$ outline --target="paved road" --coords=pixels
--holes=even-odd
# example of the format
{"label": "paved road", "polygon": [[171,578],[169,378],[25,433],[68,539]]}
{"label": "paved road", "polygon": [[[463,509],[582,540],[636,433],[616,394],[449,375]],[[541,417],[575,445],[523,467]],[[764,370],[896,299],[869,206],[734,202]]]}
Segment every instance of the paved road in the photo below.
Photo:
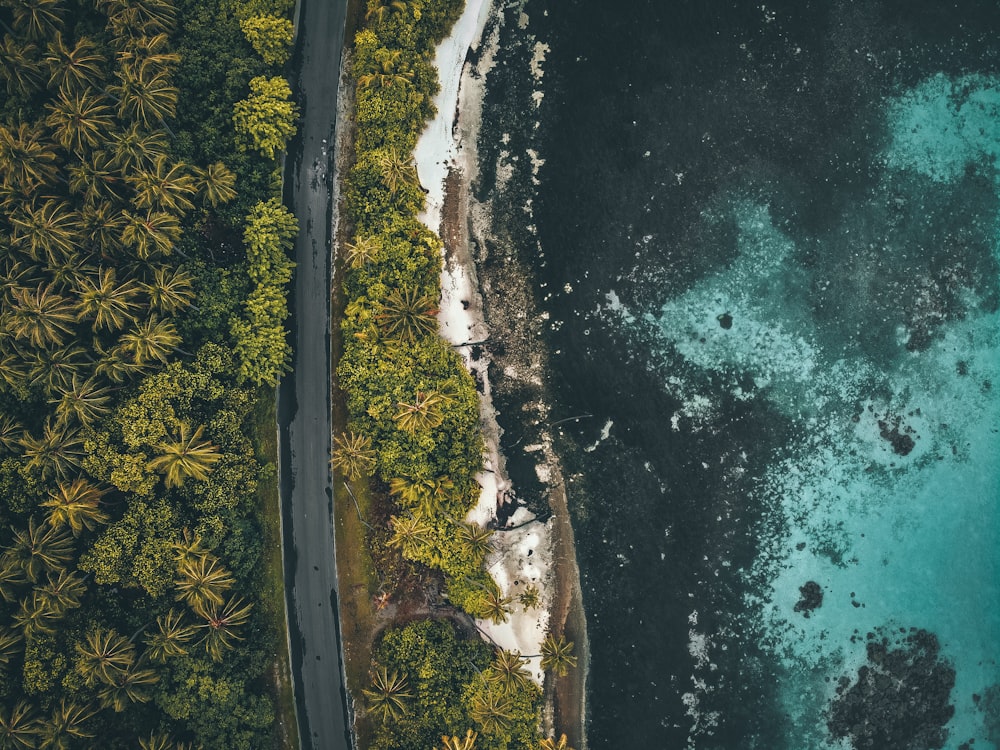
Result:
{"label": "paved road", "polygon": [[293,315],[294,372],[283,380],[279,394],[279,411],[285,546],[285,576],[289,602],[291,646],[301,750],[346,750],[350,747],[339,633],[331,481],[329,462],[331,424],[329,315],[332,159],[338,85],[347,0],[300,0],[296,59],[299,78],[295,85],[302,110],[300,132],[290,147],[286,176],[286,197],[299,219],[300,229],[295,248],[296,266]]}

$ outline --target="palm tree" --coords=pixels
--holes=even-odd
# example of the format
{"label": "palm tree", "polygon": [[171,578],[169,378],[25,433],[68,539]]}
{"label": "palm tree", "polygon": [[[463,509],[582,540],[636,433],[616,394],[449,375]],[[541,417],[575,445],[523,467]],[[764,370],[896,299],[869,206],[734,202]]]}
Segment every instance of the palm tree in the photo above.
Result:
{"label": "palm tree", "polygon": [[334,468],[344,473],[348,480],[355,481],[366,475],[370,475],[376,464],[376,455],[372,447],[371,439],[367,436],[348,432],[336,436],[334,440],[334,449],[332,453],[331,463]]}
{"label": "palm tree", "polygon": [[498,687],[509,696],[527,689],[531,684],[531,677],[528,671],[523,668],[528,662],[519,652],[512,652],[501,649],[491,664],[486,677],[487,681]]}
{"label": "palm tree", "polygon": [[64,42],[61,32],[57,32],[48,46],[48,53],[43,60],[50,73],[48,84],[49,90],[64,89],[70,92],[77,91],[87,86],[102,81],[104,77],[104,58],[99,52],[96,44],[86,37],[80,37],[72,48]]}
{"label": "palm tree", "polygon": [[112,708],[116,713],[120,713],[131,703],[146,703],[150,698],[147,687],[158,682],[159,678],[156,672],[150,669],[141,668],[137,665],[133,664],[121,672],[111,675],[98,693],[98,698],[104,708]]}
{"label": "palm tree", "polygon": [[18,559],[4,555],[0,559],[0,596],[7,602],[20,601],[20,596],[16,589],[28,583],[28,579]]}
{"label": "palm tree", "polygon": [[40,722],[39,742],[38,746],[39,750],[69,750],[74,738],[82,739],[95,736],[87,731],[81,726],[94,715],[95,711],[88,707],[81,706],[64,698],[60,701],[59,705],[54,707],[48,720]]}
{"label": "palm tree", "polygon": [[203,546],[203,541],[200,535],[191,532],[186,526],[182,532],[180,539],[171,545],[175,552],[175,556],[178,566],[186,562],[194,561],[198,558],[210,554],[210,550]]}
{"label": "palm tree", "polygon": [[235,580],[231,574],[215,556],[205,553],[193,559],[181,562],[178,567],[178,577],[175,581],[177,600],[183,601],[195,609],[202,608],[209,604],[220,605],[224,602],[223,594],[235,585]]}
{"label": "palm tree", "polygon": [[53,634],[57,631],[55,623],[60,619],[61,613],[37,590],[31,593],[30,597],[26,597],[21,601],[20,610],[13,615],[12,620],[15,626],[20,628],[26,639],[38,634]]}
{"label": "palm tree", "polygon": [[395,194],[401,186],[418,184],[418,177],[411,155],[402,153],[393,146],[384,150],[378,159],[378,166],[384,183],[391,193]]}
{"label": "palm tree", "polygon": [[52,129],[56,141],[67,151],[79,154],[100,144],[104,139],[104,135],[113,125],[112,109],[105,103],[104,97],[93,93],[90,89],[72,93],[62,88],[56,101],[46,106],[50,113],[44,122]]}
{"label": "palm tree", "polygon": [[[6,414],[0,414],[0,449],[13,453],[20,447],[19,439],[24,430],[23,425],[12,417]],[[0,371],[5,371],[4,367],[0,364]]]}
{"label": "palm tree", "polygon": [[537,608],[540,604],[541,599],[538,587],[534,585],[528,585],[517,597],[520,603],[524,608],[525,612],[529,609]]}
{"label": "palm tree", "polygon": [[55,404],[55,413],[60,424],[69,425],[75,421],[87,429],[110,413],[111,389],[103,384],[96,378],[92,377],[80,383],[74,372],[70,378],[70,382],[64,385],[57,385],[53,388],[54,397],[48,400],[50,404]]}
{"label": "palm tree", "polygon": [[393,532],[388,541],[389,546],[400,548],[404,555],[412,556],[414,550],[420,545],[425,544],[432,529],[420,516],[408,516],[402,517],[392,516],[390,520]]}
{"label": "palm tree", "polygon": [[169,354],[182,341],[173,323],[168,320],[159,320],[155,315],[147,320],[136,324],[126,333],[122,335],[117,348],[129,355],[137,367],[147,367],[151,361],[156,360],[165,364]]}
{"label": "palm tree", "polygon": [[544,640],[541,647],[541,654],[542,658],[541,665],[542,669],[547,671],[551,670],[560,676],[565,676],[570,668],[575,667],[577,663],[577,657],[572,654],[574,643],[566,641],[565,637],[561,634],[557,639],[550,633]]}
{"label": "palm tree", "polygon": [[9,333],[19,340],[27,340],[31,347],[42,348],[61,345],[72,332],[76,316],[73,302],[53,291],[52,285],[46,286],[39,285],[36,289],[17,289],[10,291],[13,301],[7,317],[6,326]]}
{"label": "palm tree", "polygon": [[195,636],[195,628],[184,623],[182,612],[172,609],[165,615],[157,617],[157,631],[145,638],[147,649],[145,653],[152,661],[165,662],[168,658],[187,654],[188,650],[187,644]]}
{"label": "palm tree", "polygon": [[437,330],[436,316],[438,312],[436,300],[432,295],[422,294],[415,288],[391,291],[382,302],[380,311],[376,317],[386,336],[392,338],[398,338],[406,342],[414,342],[422,336],[429,335]]}
{"label": "palm tree", "polygon": [[[33,350],[28,358],[29,370],[28,374],[31,385],[41,387],[48,395],[70,388],[75,377],[90,364],[87,349],[80,345],[72,344],[56,349],[44,350]],[[67,426],[67,421],[59,416],[56,426]]]}
{"label": "palm tree", "polygon": [[162,132],[158,131],[149,132],[134,122],[130,127],[110,137],[115,166],[126,174],[151,167],[157,159],[166,154],[169,149],[168,141]]}
{"label": "palm tree", "polygon": [[183,164],[170,162],[166,155],[159,155],[150,169],[140,171],[125,178],[135,192],[134,205],[139,209],[157,211],[190,211],[194,205],[190,199],[197,189],[195,181],[187,172],[187,168]]}
{"label": "palm tree", "polygon": [[246,603],[239,597],[232,597],[222,606],[210,603],[196,609],[196,613],[206,621],[197,627],[205,631],[201,642],[209,656],[215,661],[221,661],[224,650],[232,649],[236,640],[242,640],[235,629],[247,622],[252,607],[252,603]]}
{"label": "palm tree", "polygon": [[460,738],[456,736],[442,736],[442,745],[441,750],[475,750],[475,743],[479,733],[474,732],[470,729],[468,729],[464,738]]}
{"label": "palm tree", "polygon": [[62,0],[20,0],[12,7],[14,29],[19,32],[24,33],[29,39],[38,40],[49,38],[59,31],[63,25],[62,17],[66,11]]}
{"label": "palm tree", "polygon": [[442,394],[435,391],[417,392],[414,403],[397,402],[398,411],[393,417],[400,429],[410,433],[429,430],[441,425],[444,419],[443,407],[449,400]]}
{"label": "palm tree", "polygon": [[390,482],[390,492],[397,495],[411,508],[415,508],[418,513],[426,518],[431,518],[440,511],[455,488],[454,484],[447,476],[428,479],[393,478]]}
{"label": "palm tree", "polygon": [[97,5],[106,12],[115,35],[120,39],[125,39],[173,32],[176,20],[176,12],[173,3],[166,0],[98,0]]}
{"label": "palm tree", "polygon": [[50,145],[41,139],[39,129],[22,122],[14,131],[0,124],[0,171],[22,195],[29,196],[40,186],[53,182],[57,176],[56,155]]}
{"label": "palm tree", "polygon": [[100,501],[105,493],[82,478],[76,478],[70,483],[62,482],[57,485],[57,489],[49,494],[49,499],[41,503],[41,507],[50,509],[47,521],[53,528],[68,526],[76,537],[85,530],[91,531],[108,522],[109,518],[100,508]]}
{"label": "palm tree", "polygon": [[190,275],[177,267],[161,266],[153,269],[151,281],[139,285],[148,298],[151,306],[161,313],[171,314],[190,305],[195,296]]}
{"label": "palm tree", "polygon": [[19,39],[7,34],[0,43],[0,77],[5,78],[8,95],[18,93],[24,95],[30,95],[42,88],[44,84],[44,79],[37,46]]}
{"label": "palm tree", "polygon": [[116,272],[114,268],[99,268],[94,275],[81,275],[76,284],[76,291],[79,296],[78,309],[78,320],[91,320],[93,329],[121,330],[134,320],[138,305],[134,300],[142,288],[135,282],[130,280],[119,284],[116,279]]}
{"label": "palm tree", "polygon": [[122,180],[114,158],[104,151],[93,151],[68,167],[69,177],[68,185],[72,194],[83,196],[85,203],[81,211],[83,236],[103,250],[119,246],[125,221],[122,212],[115,202],[120,199]]}
{"label": "palm tree", "polygon": [[376,57],[371,63],[369,67],[358,79],[358,83],[361,88],[387,88],[397,85],[404,87],[412,85],[415,75],[414,71],[406,68],[400,63],[401,51],[395,50],[393,51],[386,51]]}
{"label": "palm tree", "polygon": [[13,707],[10,712],[0,709],[0,750],[30,750],[36,747],[36,739],[39,733],[39,724],[33,716],[34,712],[31,706],[21,699]]}
{"label": "palm tree", "polygon": [[401,0],[372,0],[369,5],[365,15],[365,20],[369,21],[374,18],[377,22],[381,23],[387,15],[395,13],[404,13],[406,9],[406,3]]}
{"label": "palm tree", "polygon": [[557,742],[554,738],[544,738],[540,741],[539,750],[574,750],[568,744],[567,736],[563,733]]}
{"label": "palm tree", "polygon": [[408,708],[408,700],[413,694],[409,692],[406,677],[394,671],[390,673],[385,667],[380,667],[374,671],[371,689],[361,690],[368,701],[369,709],[372,713],[380,714],[383,721],[390,719],[396,719],[405,714]]}
{"label": "palm tree", "polygon": [[86,584],[79,576],[72,572],[62,570],[54,577],[50,572],[47,577],[49,582],[38,590],[50,608],[61,616],[69,609],[74,609],[80,606],[80,601],[86,590]]}
{"label": "palm tree", "polygon": [[[14,658],[19,653],[23,650],[23,636],[16,631],[6,627],[0,627],[0,670],[9,664]],[[0,732],[2,732],[3,722],[0,718]],[[0,750],[3,748],[2,742],[0,742]],[[2,733],[0,733],[0,739],[2,739]]]}
{"label": "palm tree", "polygon": [[167,72],[169,68],[180,62],[181,58],[179,54],[170,52],[170,42],[167,34],[161,32],[153,35],[131,36],[118,40],[123,45],[117,55],[119,65],[137,72],[147,68],[151,73],[162,72]]}
{"label": "palm tree", "polygon": [[472,701],[471,712],[473,720],[481,726],[483,732],[490,734],[499,734],[508,728],[512,717],[510,700],[504,693],[487,686],[486,690],[476,694]]}
{"label": "palm tree", "polygon": [[39,471],[43,479],[50,477],[65,479],[69,473],[79,466],[83,458],[83,442],[77,429],[53,423],[47,418],[41,437],[37,438],[26,432],[21,440],[27,467],[31,470]]}
{"label": "palm tree", "polygon": [[180,487],[187,477],[203,482],[211,472],[212,468],[221,458],[218,448],[208,440],[203,439],[204,427],[199,425],[192,433],[188,424],[183,422],[179,424],[177,437],[168,442],[160,442],[156,446],[159,455],[150,460],[147,465],[150,469],[164,472],[164,481],[167,487]]}
{"label": "palm tree", "polygon": [[75,648],[78,655],[76,668],[89,686],[98,682],[109,683],[116,677],[133,667],[136,658],[134,646],[130,641],[113,630],[99,628],[87,634],[84,644],[77,643]]}
{"label": "palm tree", "polygon": [[148,128],[175,114],[179,90],[171,84],[169,75],[164,72],[154,72],[150,69],[137,70],[125,68],[116,71],[117,83],[109,87],[109,91],[118,101],[118,113],[121,119],[136,122]]}
{"label": "palm tree", "polygon": [[147,260],[159,254],[168,255],[181,234],[181,225],[176,215],[163,211],[149,211],[145,213],[125,213],[126,223],[122,233],[122,243],[131,248],[139,260]]}
{"label": "palm tree", "polygon": [[73,538],[63,529],[53,527],[44,522],[39,524],[32,515],[28,520],[27,528],[14,530],[13,538],[0,559],[4,566],[8,564],[19,567],[32,583],[38,582],[43,573],[57,572],[65,568],[71,560],[74,549]]}
{"label": "palm tree", "polygon": [[33,201],[24,205],[21,209],[12,213],[10,217],[12,242],[15,247],[36,261],[47,260],[51,263],[76,257],[79,235],[80,216],[65,203],[56,199],[48,199],[39,205]]}
{"label": "palm tree", "polygon": [[109,380],[115,383],[122,383],[131,375],[137,372],[141,369],[119,345],[107,350],[103,349],[99,343],[95,343],[94,350],[98,358],[94,368],[95,375]]}
{"label": "palm tree", "polygon": [[199,194],[205,202],[214,207],[232,200],[237,194],[235,187],[236,175],[220,161],[211,164],[203,170],[197,168],[194,173],[194,184]]}
{"label": "palm tree", "polygon": [[349,266],[354,269],[358,269],[372,261],[381,249],[381,244],[375,237],[358,235],[353,243],[346,243],[345,247],[346,251],[345,259]]}
{"label": "palm tree", "polygon": [[457,528],[458,537],[464,542],[477,557],[482,557],[490,550],[490,542],[493,535],[493,531],[474,523],[460,523]]}
{"label": "palm tree", "polygon": [[491,581],[491,585],[487,586],[485,590],[480,613],[483,618],[489,619],[495,624],[501,624],[507,620],[510,610],[510,605],[513,599],[504,595],[497,585]]}

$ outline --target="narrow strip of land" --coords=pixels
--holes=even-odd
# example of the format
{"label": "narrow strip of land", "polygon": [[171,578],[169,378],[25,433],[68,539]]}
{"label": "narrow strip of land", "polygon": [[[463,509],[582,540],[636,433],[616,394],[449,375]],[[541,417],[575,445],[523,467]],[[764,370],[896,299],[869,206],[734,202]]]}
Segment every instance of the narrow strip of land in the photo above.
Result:
{"label": "narrow strip of land", "polygon": [[331,476],[329,466],[331,424],[330,411],[330,377],[329,302],[330,279],[332,154],[347,0],[300,0],[296,60],[298,100],[302,108],[302,124],[290,150],[285,194],[299,220],[300,229],[295,248],[296,265],[292,327],[294,351],[293,371],[282,383],[279,398],[282,464],[281,490],[284,510],[286,587],[289,596],[290,636],[301,744],[303,750],[346,750],[351,746],[339,638]]}

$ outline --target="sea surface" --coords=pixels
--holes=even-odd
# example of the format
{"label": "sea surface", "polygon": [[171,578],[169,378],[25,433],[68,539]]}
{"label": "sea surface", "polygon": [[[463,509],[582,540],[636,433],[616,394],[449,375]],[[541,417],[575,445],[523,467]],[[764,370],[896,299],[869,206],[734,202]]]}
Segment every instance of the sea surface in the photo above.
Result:
{"label": "sea surface", "polygon": [[[530,280],[550,423],[573,416],[554,431],[569,483],[590,639],[589,748],[827,750],[834,748],[987,750],[1000,747],[1000,39],[1000,5],[994,1],[798,0],[760,3],[711,0],[522,0],[499,4],[503,20],[488,29],[501,44],[487,84],[478,193]],[[525,503],[538,507],[543,478],[532,464],[531,427],[513,389],[498,399],[511,473]]]}

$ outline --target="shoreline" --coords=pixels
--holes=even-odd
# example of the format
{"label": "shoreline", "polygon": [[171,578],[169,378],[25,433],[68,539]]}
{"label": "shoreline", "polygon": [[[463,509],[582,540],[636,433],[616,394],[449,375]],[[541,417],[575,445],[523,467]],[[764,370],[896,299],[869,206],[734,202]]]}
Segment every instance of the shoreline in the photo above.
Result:
{"label": "shoreline", "polygon": [[[471,0],[450,36],[439,46],[435,61],[443,85],[435,103],[439,110],[415,148],[415,163],[429,197],[421,219],[443,239],[444,251],[441,280],[441,333],[462,355],[476,380],[480,395],[480,414],[487,459],[485,470],[478,478],[483,489],[479,504],[469,513],[468,520],[484,524],[495,519],[511,488],[500,446],[501,431],[491,396],[490,371],[490,325],[487,295],[473,248],[482,250],[483,234],[476,226],[484,208],[469,195],[478,174],[478,141],[486,76],[492,64],[490,45],[498,44],[494,26],[491,40],[484,38],[497,13],[490,0]],[[546,440],[539,456],[538,476],[544,477],[551,516],[546,522],[536,521],[527,509],[519,508],[495,534],[495,550],[488,567],[506,595],[515,597],[520,583],[529,579],[541,588],[543,605],[538,613],[512,612],[509,621],[500,627],[480,620],[477,624],[502,648],[536,655],[547,631],[574,641],[579,664],[565,676],[544,679],[537,656],[528,666],[538,683],[545,686],[542,729],[546,736],[565,734],[573,748],[585,750],[586,690],[589,652],[581,586],[567,496],[558,457],[553,453],[551,440]],[[473,66],[471,53],[478,53],[479,59]]]}

